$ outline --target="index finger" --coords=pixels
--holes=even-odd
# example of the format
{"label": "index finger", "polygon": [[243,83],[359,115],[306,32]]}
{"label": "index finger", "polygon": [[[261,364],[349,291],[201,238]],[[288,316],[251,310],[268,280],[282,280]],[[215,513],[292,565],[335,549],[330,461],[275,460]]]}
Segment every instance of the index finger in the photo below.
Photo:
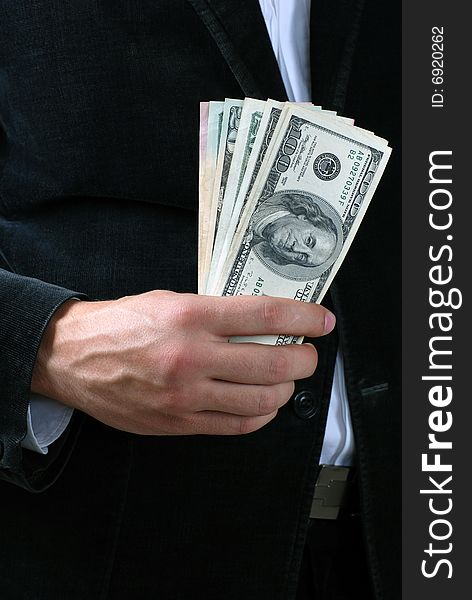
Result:
{"label": "index finger", "polygon": [[319,337],[332,331],[336,321],[335,316],[328,310],[320,305],[283,298],[271,297],[235,296],[237,297],[202,297],[208,301],[205,307],[205,316],[208,317],[209,330],[220,337],[239,336],[268,335],[276,335],[283,334],[297,336]]}

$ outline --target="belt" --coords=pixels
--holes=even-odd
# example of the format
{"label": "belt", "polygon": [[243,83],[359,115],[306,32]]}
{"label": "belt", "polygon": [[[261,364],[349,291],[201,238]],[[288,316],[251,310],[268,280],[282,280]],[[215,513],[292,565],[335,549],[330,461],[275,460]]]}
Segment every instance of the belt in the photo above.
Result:
{"label": "belt", "polygon": [[332,520],[347,516],[351,517],[359,515],[359,499],[357,491],[355,468],[322,464],[319,469],[318,476],[315,485],[315,489],[314,496],[310,513],[310,519],[327,519]]}

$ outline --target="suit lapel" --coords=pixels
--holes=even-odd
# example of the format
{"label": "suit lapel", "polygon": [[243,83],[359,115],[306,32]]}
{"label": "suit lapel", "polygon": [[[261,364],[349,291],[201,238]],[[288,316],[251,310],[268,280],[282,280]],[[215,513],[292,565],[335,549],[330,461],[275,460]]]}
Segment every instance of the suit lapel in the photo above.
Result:
{"label": "suit lapel", "polygon": [[364,0],[312,0],[311,17],[311,59],[312,81],[312,99],[315,104],[321,104],[326,108],[343,112],[353,57],[360,28]]}
{"label": "suit lapel", "polygon": [[287,99],[285,89],[271,45],[262,14],[257,0],[246,1],[236,0],[188,0],[209,31],[246,96],[264,99],[271,98],[282,101]]}
{"label": "suit lapel", "polygon": [[[244,1],[238,0],[188,0],[209,31],[246,96],[261,98],[287,99],[285,90],[259,5],[257,0]],[[314,103],[342,112],[348,87],[351,66],[354,55],[365,0],[312,0],[311,19],[311,41],[312,97]]]}

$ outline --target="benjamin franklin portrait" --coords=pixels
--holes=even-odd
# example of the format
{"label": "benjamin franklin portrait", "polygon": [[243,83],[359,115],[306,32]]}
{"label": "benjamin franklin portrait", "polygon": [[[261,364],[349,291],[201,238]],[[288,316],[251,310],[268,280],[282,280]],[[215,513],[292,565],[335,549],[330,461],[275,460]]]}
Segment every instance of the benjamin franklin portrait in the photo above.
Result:
{"label": "benjamin franklin portrait", "polygon": [[262,261],[273,271],[290,278],[307,280],[318,277],[334,263],[342,248],[342,225],[339,217],[332,207],[324,200],[306,192],[284,191],[278,192],[264,200],[253,216],[251,221],[252,249]]}

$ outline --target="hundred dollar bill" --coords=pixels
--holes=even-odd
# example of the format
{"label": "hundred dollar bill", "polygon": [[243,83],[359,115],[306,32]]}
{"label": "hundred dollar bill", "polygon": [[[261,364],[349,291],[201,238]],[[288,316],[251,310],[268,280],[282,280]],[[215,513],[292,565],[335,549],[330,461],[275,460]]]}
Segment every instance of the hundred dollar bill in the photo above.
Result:
{"label": "hundred dollar bill", "polygon": [[253,185],[259,173],[260,168],[264,160],[266,153],[271,141],[283,108],[286,104],[268,99],[258,134],[254,143],[253,149],[254,153],[251,155],[245,176],[242,181],[233,214],[233,220],[236,230],[248,199]]}
{"label": "hundred dollar bill", "polygon": [[[238,227],[248,199],[251,193],[253,185],[259,173],[279,120],[282,110],[286,106],[302,106],[313,111],[321,111],[335,119],[340,119],[352,125],[354,120],[343,117],[337,117],[336,111],[324,111],[321,106],[316,106],[309,103],[285,103],[269,100],[265,104],[265,109],[262,116],[259,128],[246,164],[246,169],[240,175],[237,191],[237,195],[231,210],[231,217],[229,223],[225,221],[224,228],[220,234],[220,244],[216,246],[210,269],[207,285],[207,293],[215,294],[216,287],[229,251],[233,238]],[[238,151],[235,151],[235,164],[239,164]]]}
{"label": "hundred dollar bill", "polygon": [[208,135],[208,124],[209,102],[200,102],[200,122],[199,167],[199,196],[198,245],[198,291],[202,290],[204,278],[203,263],[203,242],[205,235],[207,226],[205,222],[207,212],[206,199],[208,187],[205,177],[206,162]]}
{"label": "hundred dollar bill", "polygon": [[210,221],[210,227],[213,232],[213,244],[217,232],[228,178],[232,160],[244,101],[243,100],[227,99],[225,100],[222,124],[222,128],[213,190]]}
{"label": "hundred dollar bill", "polygon": [[[341,264],[355,235],[382,174],[391,151],[385,141],[331,117],[299,107],[289,106],[283,111],[269,151],[256,180],[231,247],[222,278],[216,289],[216,294],[227,296],[235,295],[280,296],[307,302],[320,302]],[[255,338],[234,338],[234,341],[253,341],[270,344],[300,343],[302,339],[282,334],[278,336],[263,336]]]}
{"label": "hundred dollar bill", "polygon": [[199,293],[204,293],[211,260],[211,255],[213,244],[212,230],[210,226],[212,197],[222,125],[224,102],[210,101],[208,105],[208,111],[205,107],[205,103],[202,103],[203,118],[207,116],[207,121],[201,124],[200,139],[204,138],[200,145],[200,183],[199,206],[199,241],[198,250],[199,254],[198,285]]}
{"label": "hundred dollar bill", "polygon": [[266,105],[265,101],[250,99],[246,99],[244,104],[233,160],[228,178],[226,193],[233,202],[233,206],[243,180],[261,123],[262,118]]}
{"label": "hundred dollar bill", "polygon": [[227,227],[226,233],[217,264],[213,267],[213,271],[209,277],[211,285],[207,287],[207,293],[212,294],[216,294],[215,288],[235,233],[238,226],[253,184],[258,174],[279,119],[280,115],[285,104],[273,100],[269,100],[265,103],[265,107],[253,146],[239,190],[238,195],[235,201],[230,221]]}
{"label": "hundred dollar bill", "polygon": [[246,98],[241,113],[234,150],[227,178],[222,177],[220,185],[220,193],[223,197],[221,211],[218,220],[207,288],[211,290],[211,279],[222,253],[223,246],[228,238],[228,229],[238,191],[243,179],[260,124],[265,107],[265,101]]}

